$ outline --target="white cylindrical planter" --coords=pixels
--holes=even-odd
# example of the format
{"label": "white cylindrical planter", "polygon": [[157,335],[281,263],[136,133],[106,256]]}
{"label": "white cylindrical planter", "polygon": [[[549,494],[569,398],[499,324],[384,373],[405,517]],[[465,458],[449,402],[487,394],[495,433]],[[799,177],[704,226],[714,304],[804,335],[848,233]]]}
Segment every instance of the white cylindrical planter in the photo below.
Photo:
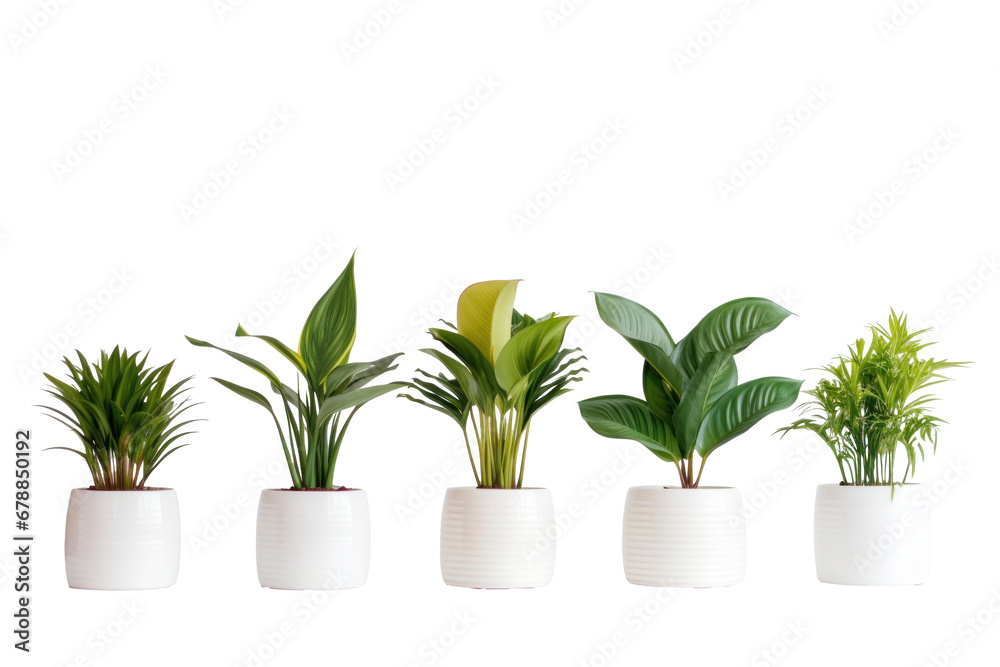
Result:
{"label": "white cylindrical planter", "polygon": [[448,489],[445,497],[441,530],[441,569],[445,584],[473,588],[526,588],[542,586],[550,582],[554,572],[556,532],[552,497],[548,489],[503,489],[461,487]]}
{"label": "white cylindrical planter", "polygon": [[725,487],[702,487],[695,489],[654,486],[631,487],[627,494],[623,527],[623,559],[626,578],[630,583],[651,586],[697,587],[726,586],[742,582],[746,566],[746,526],[742,505],[742,497],[738,489]]}
{"label": "white cylindrical planter", "polygon": [[926,495],[925,486],[918,484],[897,485],[894,490],[887,486],[850,486],[835,484],[817,486],[814,535],[817,576],[821,582],[852,585],[910,585],[925,583],[929,577],[931,544],[930,512],[920,507],[918,500]]}
{"label": "white cylindrical planter", "polygon": [[256,556],[258,579],[262,587],[294,590],[331,589],[348,589],[362,586],[367,580],[370,558],[370,517],[367,496],[363,490],[322,490],[264,489],[261,494],[257,517]]}
{"label": "white cylindrical planter", "polygon": [[180,515],[176,491],[169,489],[153,489],[118,491],[75,489],[71,493],[68,507],[65,538],[65,559],[68,584],[71,588],[105,590],[133,590],[163,588],[174,585],[178,575],[180,555]]}

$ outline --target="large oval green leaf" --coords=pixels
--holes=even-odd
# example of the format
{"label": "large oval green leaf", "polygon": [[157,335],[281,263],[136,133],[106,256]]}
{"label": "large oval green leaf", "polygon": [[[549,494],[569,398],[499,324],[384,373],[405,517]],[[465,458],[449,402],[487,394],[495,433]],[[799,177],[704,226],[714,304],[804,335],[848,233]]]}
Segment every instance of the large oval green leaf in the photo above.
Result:
{"label": "large oval green leaf", "polygon": [[668,423],[672,423],[674,412],[677,407],[679,399],[672,391],[668,390],[663,379],[648,361],[644,361],[642,375],[643,393],[648,407],[659,417]]}
{"label": "large oval green leaf", "polygon": [[640,304],[624,297],[608,293],[595,292],[595,300],[600,317],[609,326],[629,341],[636,340],[655,345],[668,355],[672,352],[674,345],[673,340],[662,321],[651,311]]}
{"label": "large oval green leaf", "polygon": [[733,357],[724,353],[718,352],[710,355],[686,384],[684,392],[675,412],[672,422],[682,456],[686,458],[692,454],[704,418],[716,401],[737,384],[737,372]]}
{"label": "large oval green leaf", "polygon": [[721,396],[707,413],[699,431],[695,447],[700,456],[706,457],[715,449],[748,430],[766,416],[794,405],[803,381],[780,377],[766,377],[757,379],[738,385]]}
{"label": "large oval green leaf", "polygon": [[634,440],[644,445],[660,459],[670,462],[677,462],[681,457],[674,435],[666,422],[655,415],[643,401],[633,397],[621,395],[608,395],[589,399],[579,402],[581,416],[596,433],[609,438]]}
{"label": "large oval green leaf", "polygon": [[510,339],[500,352],[495,364],[496,377],[499,384],[508,394],[521,379],[556,355],[561,348],[567,326],[572,320],[574,316],[560,316],[536,322],[522,329]]}
{"label": "large oval green leaf", "polygon": [[763,334],[773,330],[792,313],[769,299],[759,297],[745,297],[727,302],[709,312],[688,335],[681,356],[680,366],[690,376],[704,360],[713,352],[722,352],[732,355],[738,354]]}
{"label": "large oval green leaf", "polygon": [[667,389],[679,396],[684,378],[669,357],[674,349],[674,342],[666,328],[656,315],[642,305],[623,297],[608,293],[596,292],[595,299],[599,315],[604,322],[623,337],[660,375],[666,383]]}
{"label": "large oval green leaf", "polygon": [[518,280],[493,280],[473,284],[466,288],[459,297],[457,307],[457,331],[473,343],[493,365],[501,350],[510,338],[513,308]]}
{"label": "large oval green leaf", "polygon": [[696,353],[691,342],[693,331],[677,342],[670,357],[672,362],[681,374],[685,381],[694,375],[697,371],[698,362]]}
{"label": "large oval green leaf", "polygon": [[354,255],[341,274],[315,305],[304,324],[299,341],[299,354],[303,360],[309,381],[317,391],[333,369],[347,361],[354,343],[356,334],[357,301],[354,274]]}

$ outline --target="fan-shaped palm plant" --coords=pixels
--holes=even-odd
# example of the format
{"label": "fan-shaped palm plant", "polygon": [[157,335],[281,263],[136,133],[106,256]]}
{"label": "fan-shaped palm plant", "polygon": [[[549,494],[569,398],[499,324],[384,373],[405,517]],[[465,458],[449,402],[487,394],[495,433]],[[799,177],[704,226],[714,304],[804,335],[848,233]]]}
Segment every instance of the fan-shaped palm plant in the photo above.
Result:
{"label": "fan-shaped palm plant", "polygon": [[943,420],[930,414],[929,404],[937,399],[923,391],[948,379],[940,373],[947,368],[965,367],[968,363],[920,358],[921,351],[934,343],[920,342],[919,337],[928,330],[908,331],[906,315],[891,311],[888,326],[874,325],[869,327],[872,337],[870,345],[861,337],[849,348],[847,357],[842,356],[821,368],[831,377],[821,379],[815,387],[805,392],[814,398],[799,407],[809,415],[779,430],[783,436],[792,430],[805,430],[815,432],[834,452],[845,485],[893,485],[896,478],[896,453],[901,445],[905,451],[902,484],[915,469],[918,455],[923,461],[926,445],[936,449],[938,429]]}

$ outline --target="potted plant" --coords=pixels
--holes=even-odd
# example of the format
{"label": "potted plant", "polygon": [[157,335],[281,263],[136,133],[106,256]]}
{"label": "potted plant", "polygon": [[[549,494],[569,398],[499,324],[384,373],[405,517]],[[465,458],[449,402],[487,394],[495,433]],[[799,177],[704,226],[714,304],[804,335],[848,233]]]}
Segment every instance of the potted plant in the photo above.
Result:
{"label": "potted plant", "polygon": [[[573,317],[551,314],[535,319],[513,309],[518,280],[496,280],[473,284],[463,291],[457,303],[457,326],[430,329],[430,333],[448,352],[430,349],[421,350],[439,361],[448,372],[435,375],[420,370],[409,386],[424,398],[401,395],[451,417],[462,430],[477,486],[447,489],[441,531],[441,568],[445,584],[474,588],[522,588],[542,586],[552,581],[555,554],[553,501],[548,489],[523,487],[529,428],[537,412],[554,398],[569,391],[569,384],[580,379],[578,349],[561,348],[566,329]],[[478,466],[472,451],[469,436],[469,422],[477,444]]]}
{"label": "potted plant", "polygon": [[621,395],[600,396],[579,402],[582,417],[595,432],[606,437],[636,440],[661,459],[675,465],[681,487],[647,486],[629,488],[624,514],[623,559],[627,581],[639,585],[704,587],[730,585],[742,581],[745,572],[746,538],[740,491],[734,488],[700,486],[706,460],[716,449],[745,432],[764,417],[794,404],[802,381],[768,376],[739,384],[734,356],[763,334],[774,329],[791,313],[765,298],[742,298],[723,304],[706,315],[687,336],[676,343],[658,317],[640,304],[614,294],[596,293],[599,317],[621,336],[643,357],[642,384],[644,399]]}
{"label": "potted plant", "polygon": [[68,584],[72,588],[108,590],[139,590],[173,586],[178,576],[180,549],[180,520],[177,493],[172,489],[145,486],[150,475],[165,458],[184,445],[177,442],[193,432],[182,429],[196,420],[176,421],[179,416],[194,405],[184,395],[189,378],[167,385],[173,362],[152,369],[146,366],[148,354],[141,358],[117,347],[109,354],[102,350],[100,362],[92,364],[78,350],[79,367],[67,358],[62,359],[70,373],[67,383],[45,373],[51,387],[45,391],[60,401],[66,409],[41,406],[48,415],[68,427],[82,443],[82,449],[52,447],[74,452],[84,458],[94,482],[89,488],[72,489],[69,501],[65,537],[65,561]]}
{"label": "potted plant", "polygon": [[820,369],[829,375],[805,393],[814,398],[799,407],[808,415],[779,430],[783,435],[795,429],[815,432],[832,450],[841,472],[841,483],[818,485],[815,506],[814,540],[817,575],[821,582],[854,585],[900,585],[925,583],[929,575],[931,543],[930,514],[917,508],[929,492],[924,485],[907,482],[928,446],[936,450],[938,430],[942,420],[931,414],[930,403],[936,399],[924,390],[948,379],[940,373],[946,369],[968,364],[920,357],[923,350],[934,343],[919,341],[927,329],[909,332],[905,315],[891,312],[887,325],[870,325],[871,343],[862,338],[849,347],[847,357],[841,355]]}
{"label": "potted plant", "polygon": [[219,378],[211,378],[242,397],[264,408],[273,418],[291,477],[291,488],[262,490],[258,508],[256,546],[257,573],[261,586],[279,589],[342,589],[360,587],[367,580],[370,557],[370,518],[366,492],[333,484],[336,463],[348,427],[360,407],[375,398],[405,386],[401,381],[367,387],[374,379],[395,368],[395,354],[370,362],[348,362],[356,335],[356,291],[353,255],[345,269],[312,309],[301,331],[297,352],[271,336],[251,335],[238,325],[235,336],[261,339],[276,351],[298,371],[294,388],[256,359],[189,337],[188,341],[197,346],[216,348],[265,376],[272,392],[278,396],[278,413],[264,394]]}

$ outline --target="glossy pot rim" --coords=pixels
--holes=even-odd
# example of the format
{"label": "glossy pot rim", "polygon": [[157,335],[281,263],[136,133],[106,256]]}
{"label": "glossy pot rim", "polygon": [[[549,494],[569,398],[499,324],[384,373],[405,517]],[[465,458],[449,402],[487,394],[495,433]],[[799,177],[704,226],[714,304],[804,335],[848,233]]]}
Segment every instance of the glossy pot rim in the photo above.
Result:
{"label": "glossy pot rim", "polygon": [[660,491],[673,491],[696,492],[698,491],[713,492],[739,491],[738,487],[724,486],[700,486],[696,488],[686,488],[678,486],[644,485],[630,487],[630,490],[635,489],[639,490]]}
{"label": "glossy pot rim", "polygon": [[895,487],[915,487],[924,485],[920,482],[907,482],[902,484],[896,483],[891,485],[887,484],[883,485],[851,485],[838,482],[836,483],[823,483],[816,485],[820,487],[834,487],[850,489],[881,489]]}
{"label": "glossy pot rim", "polygon": [[74,493],[112,494],[127,494],[150,493],[176,493],[175,489],[166,487],[162,488],[125,489],[98,489],[86,487],[81,487],[70,490]]}
{"label": "glossy pot rim", "polygon": [[527,487],[508,489],[504,488],[465,486],[459,487],[447,487],[446,492],[505,492],[509,493],[514,492],[547,492],[551,490],[545,487]]}
{"label": "glossy pot rim", "polygon": [[267,492],[276,493],[286,493],[306,496],[311,494],[324,495],[327,493],[340,494],[365,493],[365,490],[360,488],[347,488],[329,489],[319,488],[297,489],[287,487],[277,488],[269,487],[261,490],[261,493]]}

